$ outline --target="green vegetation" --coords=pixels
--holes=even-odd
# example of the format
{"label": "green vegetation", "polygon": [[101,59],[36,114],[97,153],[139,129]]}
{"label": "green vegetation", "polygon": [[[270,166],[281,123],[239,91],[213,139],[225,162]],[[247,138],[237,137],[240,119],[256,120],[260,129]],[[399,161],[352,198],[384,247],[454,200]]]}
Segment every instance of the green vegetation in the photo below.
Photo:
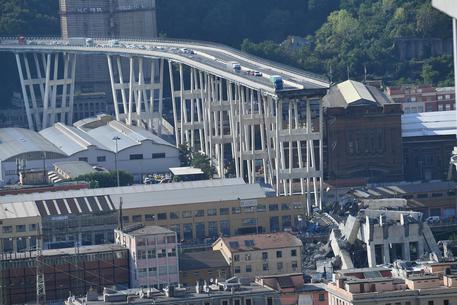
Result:
{"label": "green vegetation", "polygon": [[196,168],[200,168],[204,174],[206,179],[212,179],[216,172],[215,167],[211,163],[211,161],[209,157],[198,151],[192,151],[188,144],[180,144],[179,147],[181,166],[185,167],[186,166],[191,166]]}
{"label": "green vegetation", "polygon": [[[60,31],[60,23],[58,17],[58,0],[0,0],[0,36],[37,35],[59,35]],[[13,91],[20,91],[20,86],[19,79],[15,60],[13,54],[0,53],[0,66],[2,67],[0,77],[0,108],[5,107],[10,100],[12,96]]]}
{"label": "green vegetation", "polygon": [[[117,186],[117,180],[116,171],[111,171],[107,173],[105,172],[100,172],[82,175],[73,180],[78,181],[85,181],[89,182],[91,188],[96,188],[113,187]],[[119,171],[119,176],[120,186],[127,186],[133,184],[133,176],[128,173],[123,171]]]}
{"label": "green vegetation", "polygon": [[453,81],[452,56],[429,57],[422,60],[400,60],[396,42],[397,38],[421,38],[428,39],[439,38],[446,39],[451,37],[451,19],[431,7],[429,0],[381,0],[373,1],[351,0],[341,0],[340,9],[331,13],[324,24],[313,34],[306,37],[308,44],[297,50],[290,50],[287,45],[270,42],[254,43],[250,40],[245,40],[242,45],[242,50],[288,63],[307,70],[327,75],[335,82],[347,79],[348,73],[352,79],[363,79],[366,70],[369,78],[382,79],[389,83],[421,82],[443,85],[451,85]]}

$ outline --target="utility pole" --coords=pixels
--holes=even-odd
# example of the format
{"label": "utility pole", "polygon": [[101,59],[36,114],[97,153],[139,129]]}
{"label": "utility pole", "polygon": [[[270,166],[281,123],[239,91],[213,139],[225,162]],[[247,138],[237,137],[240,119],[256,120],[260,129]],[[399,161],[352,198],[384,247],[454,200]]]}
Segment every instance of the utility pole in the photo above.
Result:
{"label": "utility pole", "polygon": [[117,186],[118,188],[120,185],[119,171],[118,166],[118,140],[122,139],[116,135],[114,138],[113,136],[113,141],[115,141],[115,168],[116,172]]}
{"label": "utility pole", "polygon": [[42,253],[42,237],[40,227],[38,223],[37,228],[37,237],[36,260],[36,305],[46,305],[46,292],[45,288],[44,267],[43,261],[44,259]]}

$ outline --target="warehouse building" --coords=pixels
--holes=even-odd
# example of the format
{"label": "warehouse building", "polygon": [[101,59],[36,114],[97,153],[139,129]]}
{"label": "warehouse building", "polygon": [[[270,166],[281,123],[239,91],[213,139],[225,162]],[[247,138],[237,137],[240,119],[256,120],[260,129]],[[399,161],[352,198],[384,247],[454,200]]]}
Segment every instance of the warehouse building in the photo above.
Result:
{"label": "warehouse building", "polygon": [[171,144],[150,132],[135,126],[128,126],[122,123],[109,119],[102,118],[95,120],[99,124],[94,128],[86,128],[87,124],[77,122],[73,127],[58,123],[37,133],[33,131],[19,128],[10,128],[0,129],[0,155],[1,179],[4,183],[13,184],[17,182],[19,171],[42,170],[53,170],[53,163],[65,161],[84,161],[93,166],[98,166],[111,170],[115,170],[115,155],[118,154],[118,168],[133,175],[136,181],[141,181],[143,176],[148,174],[168,172],[169,168],[179,166],[179,150]]}
{"label": "warehouse building", "polygon": [[[162,226],[174,231],[184,247],[196,243],[209,243],[221,236],[289,230],[300,230],[305,213],[304,198],[300,195],[277,197],[257,184],[247,184],[240,178],[211,180],[150,185],[139,185],[115,188],[90,189],[71,191],[25,194],[0,197],[0,205],[8,210],[0,209],[3,239],[8,241],[8,248],[3,247],[3,251],[12,252],[25,249],[18,248],[19,238],[37,236],[36,229],[24,232],[22,227],[18,231],[14,224],[28,222],[38,224],[43,228],[44,247],[47,248],[66,243],[78,242],[88,244],[112,242],[110,232],[117,223],[117,218],[121,197],[123,202],[122,217],[124,225],[138,224]],[[84,228],[81,234],[75,234]]]}

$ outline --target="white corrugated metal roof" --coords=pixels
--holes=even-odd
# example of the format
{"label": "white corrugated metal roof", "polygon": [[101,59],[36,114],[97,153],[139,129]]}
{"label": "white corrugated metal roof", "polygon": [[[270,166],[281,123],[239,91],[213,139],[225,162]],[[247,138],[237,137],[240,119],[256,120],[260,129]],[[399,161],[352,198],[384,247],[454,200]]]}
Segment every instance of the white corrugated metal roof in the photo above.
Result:
{"label": "white corrugated metal roof", "polygon": [[84,132],[72,126],[67,126],[60,123],[56,123],[56,124],[39,132],[42,136],[55,145],[69,156],[74,155],[74,154],[88,149],[88,147],[93,146],[97,147],[103,150],[107,150],[109,149],[94,139]]}
{"label": "white corrugated metal roof", "polygon": [[456,111],[439,111],[437,112],[412,113],[402,115],[402,137],[434,136],[435,135],[457,135],[457,128]]}
{"label": "white corrugated metal roof", "polygon": [[59,149],[50,142],[44,138],[40,136],[37,132],[31,130],[20,128],[2,128],[0,131],[0,161],[4,161],[20,154],[35,152],[50,152],[65,155],[64,152]]}
{"label": "white corrugated metal roof", "polygon": [[7,203],[0,203],[0,219],[7,219],[20,218],[31,217],[40,216],[39,212],[34,202],[30,201],[23,202],[19,202]]}
{"label": "white corrugated metal roof", "polygon": [[337,86],[344,98],[348,104],[361,100],[365,100],[369,101],[376,102],[374,97],[372,95],[368,90],[365,85],[359,82],[354,81],[350,80],[346,81],[338,84]]}
{"label": "white corrugated metal roof", "polygon": [[132,208],[159,205],[184,204],[230,200],[261,198],[266,197],[265,192],[261,186],[257,184],[246,184],[242,178],[232,178],[230,179],[220,179],[186,182],[150,185],[134,185],[134,186],[93,189],[89,189],[66,191],[25,194],[4,196],[0,197],[0,203],[6,203],[26,201],[47,200],[76,197],[97,196],[109,195],[117,208],[119,203],[119,198],[122,197],[124,201],[124,207]]}
{"label": "white corrugated metal roof", "polygon": [[151,141],[157,144],[161,145],[174,146],[157,136],[146,130],[133,126],[126,126],[125,124],[115,121],[111,121],[106,125],[89,130],[87,130],[88,135],[108,148],[114,152],[116,148],[115,147],[115,142],[113,138],[117,137],[121,138],[118,141],[118,150],[121,151],[124,149],[139,145],[144,141]]}

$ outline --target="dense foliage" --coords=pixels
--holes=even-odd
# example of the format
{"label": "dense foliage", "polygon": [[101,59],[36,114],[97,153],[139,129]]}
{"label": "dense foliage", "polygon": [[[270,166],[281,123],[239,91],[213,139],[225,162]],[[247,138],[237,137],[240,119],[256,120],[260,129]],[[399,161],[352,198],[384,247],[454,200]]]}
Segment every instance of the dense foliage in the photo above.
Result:
{"label": "dense foliage", "polygon": [[440,38],[445,39],[451,37],[451,19],[432,8],[429,0],[377,0],[373,1],[353,0],[341,0],[340,9],[331,13],[324,24],[312,35],[305,37],[308,44],[297,50],[291,51],[287,45],[267,41],[260,43],[254,43],[250,40],[245,40],[242,45],[243,50],[298,66],[305,69],[320,73],[326,74],[335,81],[345,80],[349,76],[356,79],[363,79],[366,71],[369,78],[376,78],[383,79],[388,82],[418,82],[448,85],[452,84],[452,56],[443,56],[418,60],[401,61],[396,46],[396,38]]}
{"label": "dense foliage", "polygon": [[[109,172],[100,172],[82,175],[76,178],[75,181],[84,181],[89,182],[91,188],[96,188],[113,187],[117,186],[117,176],[116,171],[111,171]],[[127,186],[133,184],[134,180],[132,175],[124,171],[119,171],[119,178],[120,186]]]}
{"label": "dense foliage", "polygon": [[188,144],[180,144],[178,148],[179,148],[180,157],[180,162],[182,167],[190,166],[201,169],[204,174],[206,179],[212,179],[216,172],[216,168],[212,165],[209,157],[198,151],[193,151]]}

